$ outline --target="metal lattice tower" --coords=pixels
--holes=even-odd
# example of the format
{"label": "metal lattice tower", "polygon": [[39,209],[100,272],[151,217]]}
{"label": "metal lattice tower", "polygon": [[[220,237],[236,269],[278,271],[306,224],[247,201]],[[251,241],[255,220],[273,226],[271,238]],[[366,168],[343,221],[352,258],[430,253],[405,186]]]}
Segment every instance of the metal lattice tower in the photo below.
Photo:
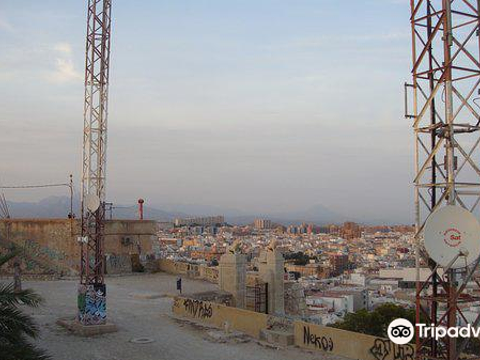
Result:
{"label": "metal lattice tower", "polygon": [[[86,54],[85,85],[83,153],[82,192],[82,230],[81,255],[81,285],[86,286],[94,285],[97,292],[104,284],[104,231],[107,133],[108,97],[109,72],[110,64],[111,14],[112,0],[88,0]],[[87,197],[94,195],[100,200],[100,207],[95,211],[91,211],[87,206]]]}
{"label": "metal lattice tower", "polygon": [[[478,216],[480,199],[480,126],[480,109],[477,104],[480,82],[480,61],[479,17],[480,0],[411,0],[412,57],[413,65],[413,84],[406,85],[406,89],[413,92],[413,114],[406,113],[407,117],[412,118],[415,136],[415,194],[417,257],[417,323],[433,324],[437,326],[457,326],[458,320],[477,326],[480,322],[480,314],[472,323],[465,318],[463,311],[468,305],[480,301],[478,289],[480,284],[474,273],[480,261],[467,268],[443,271],[425,252],[422,239],[426,220],[433,211],[444,205],[455,205],[464,207]],[[456,360],[468,344],[469,339],[456,341],[448,337],[437,341],[432,338],[419,338],[417,333],[417,359],[441,359]],[[428,266],[431,271],[427,281],[420,282],[420,266]],[[466,292],[466,283],[473,281],[478,290]]]}

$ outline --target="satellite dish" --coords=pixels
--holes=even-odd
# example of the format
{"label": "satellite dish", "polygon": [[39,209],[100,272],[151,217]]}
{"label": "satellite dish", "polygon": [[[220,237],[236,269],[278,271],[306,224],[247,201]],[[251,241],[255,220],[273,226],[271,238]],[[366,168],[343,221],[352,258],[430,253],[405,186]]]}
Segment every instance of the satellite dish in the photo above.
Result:
{"label": "satellite dish", "polygon": [[99,197],[95,194],[88,194],[85,199],[85,203],[87,208],[90,212],[95,212],[100,206],[100,201]]}
{"label": "satellite dish", "polygon": [[440,265],[444,267],[450,264],[459,253],[461,254],[452,266],[452,268],[459,268],[467,266],[473,263],[480,255],[480,224],[471,212],[463,208],[456,206],[448,205],[437,210],[432,213],[425,224],[424,233],[424,241],[425,247],[430,257]]}

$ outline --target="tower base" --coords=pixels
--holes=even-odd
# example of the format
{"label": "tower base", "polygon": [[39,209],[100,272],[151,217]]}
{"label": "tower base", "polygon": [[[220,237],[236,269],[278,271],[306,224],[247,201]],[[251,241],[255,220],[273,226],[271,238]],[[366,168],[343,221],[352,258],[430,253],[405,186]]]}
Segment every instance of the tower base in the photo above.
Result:
{"label": "tower base", "polygon": [[94,326],[107,324],[106,307],[106,284],[80,284],[78,288],[78,298],[77,296],[78,314],[77,319],[79,323],[85,326]]}
{"label": "tower base", "polygon": [[115,324],[107,322],[105,324],[97,325],[84,325],[79,322],[77,318],[72,317],[70,318],[61,318],[56,321],[56,324],[62,327],[67,329],[75,335],[87,337],[92,336],[100,335],[108,333],[116,332],[119,330]]}

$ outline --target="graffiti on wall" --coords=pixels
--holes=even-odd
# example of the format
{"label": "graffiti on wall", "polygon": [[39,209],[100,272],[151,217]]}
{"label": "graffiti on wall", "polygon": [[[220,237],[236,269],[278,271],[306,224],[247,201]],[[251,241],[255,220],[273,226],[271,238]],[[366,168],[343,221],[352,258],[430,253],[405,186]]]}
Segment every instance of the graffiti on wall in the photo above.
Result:
{"label": "graffiti on wall", "polygon": [[387,339],[378,338],[374,340],[374,344],[370,349],[370,351],[375,358],[377,360],[393,359],[394,360],[413,360],[415,351],[413,346],[409,344],[401,345],[396,344]]}
{"label": "graffiti on wall", "polygon": [[[414,360],[415,356],[415,348],[412,344],[399,345],[392,342],[388,339],[375,337],[361,334],[363,335],[357,339],[352,338],[352,341],[358,341],[358,346],[355,347],[359,349],[358,359],[366,360]],[[304,323],[299,330],[303,328],[303,332],[296,332],[296,336],[303,336],[303,339],[298,337],[298,343],[310,347],[314,347],[319,350],[339,355],[344,355],[350,353],[340,345],[335,346],[335,342],[342,342],[345,336],[345,331],[333,329],[326,331],[319,330],[314,324],[312,327]],[[341,331],[344,335],[339,334],[338,338],[335,331]],[[354,336],[355,333],[349,332]]]}
{"label": "graffiti on wall", "polygon": [[52,260],[64,260],[66,257],[64,253],[50,248],[39,245],[38,243],[32,240],[26,240],[24,244],[25,251],[27,251],[33,255],[42,256],[44,256]]}
{"label": "graffiti on wall", "polygon": [[54,263],[58,263],[62,262],[69,266],[75,265],[72,263],[72,259],[68,258],[64,252],[58,251],[49,247],[41,246],[36,242],[32,240],[26,240],[24,244],[24,249],[25,253],[29,255],[33,259],[26,259],[25,264],[27,270],[35,270],[38,266],[38,262],[34,259],[43,259],[49,262]]}
{"label": "graffiti on wall", "polygon": [[190,315],[195,318],[204,319],[208,319],[212,317],[213,313],[212,305],[210,303],[199,300],[187,299],[183,299],[183,305],[186,312]]}
{"label": "graffiti on wall", "polygon": [[105,255],[106,263],[106,272],[112,274],[112,273],[127,272],[131,272],[132,270],[131,258],[130,255],[109,253]]}
{"label": "graffiti on wall", "polygon": [[79,285],[78,292],[78,320],[85,325],[96,325],[105,324],[106,320],[106,288],[104,284],[96,284],[92,285]]}
{"label": "graffiti on wall", "polygon": [[173,308],[173,312],[175,312],[175,309],[180,309],[182,305],[182,299],[177,297],[174,298]]}
{"label": "graffiti on wall", "polygon": [[219,271],[218,268],[214,268],[206,267],[205,270],[205,276],[206,280],[216,283],[218,282],[219,275]]}
{"label": "graffiti on wall", "polygon": [[328,336],[321,336],[317,335],[311,331],[309,326],[303,326],[303,341],[305,345],[312,345],[321,350],[329,352],[332,352],[334,348],[334,343],[332,338]]}

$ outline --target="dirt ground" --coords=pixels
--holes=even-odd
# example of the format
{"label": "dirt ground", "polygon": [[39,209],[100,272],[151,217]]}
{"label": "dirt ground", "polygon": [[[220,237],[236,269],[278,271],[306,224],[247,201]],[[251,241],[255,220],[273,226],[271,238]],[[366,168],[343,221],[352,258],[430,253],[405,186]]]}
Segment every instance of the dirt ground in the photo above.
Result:
{"label": "dirt ground", "polygon": [[[27,311],[32,314],[41,328],[41,337],[37,343],[49,352],[54,360],[177,360],[253,359],[257,360],[326,359],[339,359],[333,357],[301,350],[296,348],[278,349],[263,345],[251,339],[220,341],[209,335],[209,330],[172,318],[171,308],[172,302],[170,295],[175,293],[175,284],[176,276],[161,273],[157,274],[107,278],[107,315],[119,328],[118,332],[90,338],[84,338],[73,335],[55,323],[58,318],[75,315],[76,308],[76,295],[77,281],[24,281],[24,288],[32,288],[45,298],[45,303],[41,308]],[[215,285],[206,282],[183,279],[184,293],[203,291],[215,289]],[[136,343],[131,340],[147,337],[151,342],[143,344]]]}

